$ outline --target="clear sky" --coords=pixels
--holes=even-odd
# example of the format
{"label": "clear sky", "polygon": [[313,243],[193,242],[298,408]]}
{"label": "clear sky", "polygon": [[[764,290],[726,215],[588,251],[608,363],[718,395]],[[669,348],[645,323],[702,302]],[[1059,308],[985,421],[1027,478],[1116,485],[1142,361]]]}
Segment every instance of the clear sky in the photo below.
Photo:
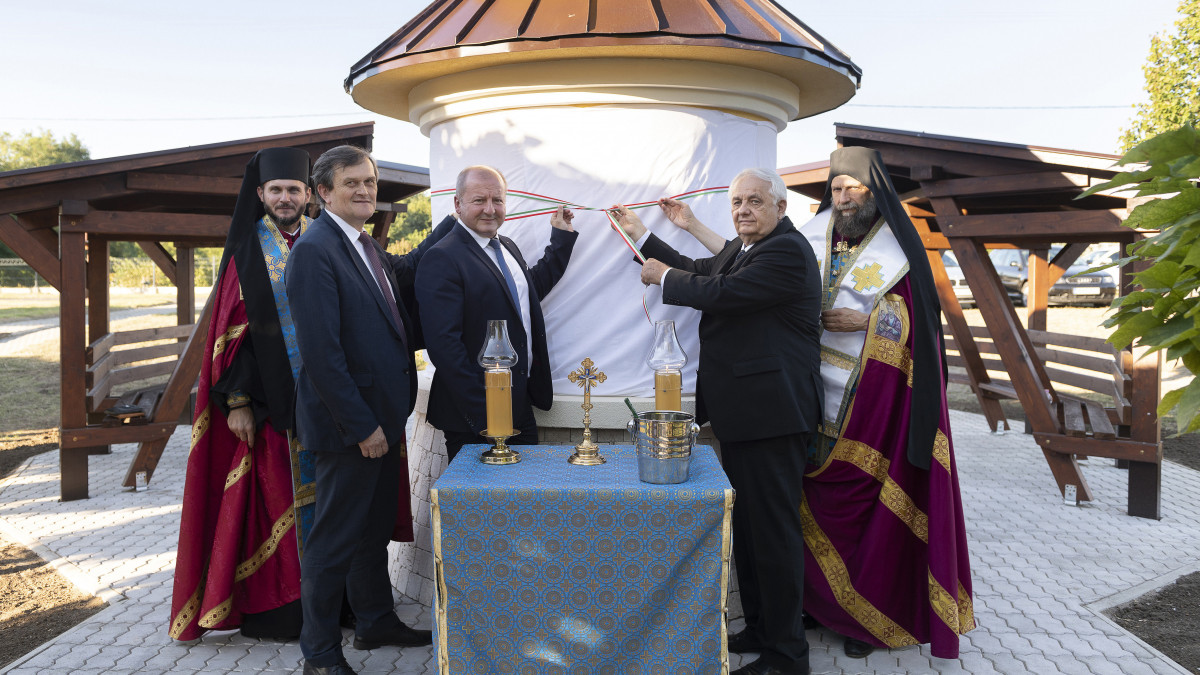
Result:
{"label": "clear sky", "polygon": [[[134,0],[43,0],[18,4],[5,2],[0,12],[0,132],[48,129],[58,135],[75,132],[98,158],[375,120],[378,158],[426,167],[429,143],[411,124],[371,114],[355,105],[341,85],[351,66],[425,6],[424,0],[358,0],[347,5],[299,0],[289,3],[217,0],[193,3]],[[824,38],[848,53],[864,72],[860,92],[843,108],[791,124],[780,136],[779,165],[785,166],[823,159],[834,146],[833,123],[838,122],[1098,152],[1116,152],[1119,135],[1142,96],[1142,73],[1151,35],[1172,30],[1179,0],[1009,0],[997,3],[959,0],[860,0],[854,4],[783,0],[782,4]]]}

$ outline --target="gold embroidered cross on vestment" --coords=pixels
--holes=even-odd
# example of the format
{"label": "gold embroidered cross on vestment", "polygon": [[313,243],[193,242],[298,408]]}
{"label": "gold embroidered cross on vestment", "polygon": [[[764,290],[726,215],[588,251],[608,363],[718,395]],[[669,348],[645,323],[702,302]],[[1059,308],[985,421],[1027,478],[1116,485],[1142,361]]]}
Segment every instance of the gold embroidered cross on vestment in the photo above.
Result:
{"label": "gold embroidered cross on vestment", "polygon": [[850,271],[855,281],[854,287],[856,292],[863,292],[882,285],[885,280],[880,273],[882,266],[878,263],[871,263],[873,264],[860,266]]}

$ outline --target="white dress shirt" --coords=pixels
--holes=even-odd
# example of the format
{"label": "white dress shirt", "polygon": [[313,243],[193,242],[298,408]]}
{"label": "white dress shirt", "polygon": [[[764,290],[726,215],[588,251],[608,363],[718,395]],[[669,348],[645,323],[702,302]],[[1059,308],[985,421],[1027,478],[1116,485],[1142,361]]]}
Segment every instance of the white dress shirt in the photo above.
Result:
{"label": "white dress shirt", "polygon": [[[325,211],[334,221],[348,238],[352,246],[363,261],[369,273],[369,275],[375,282],[377,286],[386,297],[391,297],[393,301],[396,301],[389,284],[387,288],[380,286],[379,282],[374,273],[371,262],[367,254],[359,237],[362,230],[356,229],[331,211],[327,209]],[[389,270],[385,267],[385,273]],[[383,264],[382,258],[379,263]]]}
{"label": "white dress shirt", "polygon": [[[500,248],[517,290],[521,317],[521,322],[527,337],[526,372],[530,372],[532,357],[532,346],[533,338],[531,330],[529,291],[528,283],[520,265],[508,249],[501,243]],[[486,258],[500,271],[493,250],[489,245],[490,239],[483,237],[458,220],[458,225],[468,232],[481,248]],[[503,291],[508,294],[507,283]]]}

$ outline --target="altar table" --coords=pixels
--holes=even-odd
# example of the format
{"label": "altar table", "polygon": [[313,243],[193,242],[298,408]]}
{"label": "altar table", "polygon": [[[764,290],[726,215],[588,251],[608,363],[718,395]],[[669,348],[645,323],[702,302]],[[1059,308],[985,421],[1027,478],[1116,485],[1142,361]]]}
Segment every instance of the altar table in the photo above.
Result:
{"label": "altar table", "polygon": [[515,446],[523,461],[509,466],[484,465],[477,458],[485,446],[465,446],[430,491],[435,569],[434,640],[438,672],[482,674],[589,673],[618,675],[728,672],[725,614],[731,539],[730,519],[735,495],[710,446],[695,446],[689,480],[676,486],[640,483],[633,446],[599,446],[608,463],[598,466],[574,466],[567,462],[572,446]]}

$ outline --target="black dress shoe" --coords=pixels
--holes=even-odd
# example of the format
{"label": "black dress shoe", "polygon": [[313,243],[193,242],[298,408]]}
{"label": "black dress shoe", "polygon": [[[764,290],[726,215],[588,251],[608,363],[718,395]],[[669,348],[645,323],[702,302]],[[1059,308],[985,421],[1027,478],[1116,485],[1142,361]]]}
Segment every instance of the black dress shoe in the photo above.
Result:
{"label": "black dress shoe", "polygon": [[808,666],[804,666],[785,668],[766,663],[762,657],[732,672],[731,675],[810,675],[811,670]]}
{"label": "black dress shoe", "polygon": [[805,630],[810,630],[818,628],[821,624],[812,616],[805,612],[802,615],[802,622]]}
{"label": "black dress shoe", "polygon": [[865,658],[875,650],[875,647],[867,642],[847,637],[844,642],[844,652],[847,657],[854,658]]}
{"label": "black dress shoe", "polygon": [[323,667],[316,666],[310,663],[306,659],[303,670],[303,675],[356,675],[356,671],[353,670],[345,660],[331,666]]}
{"label": "black dress shoe", "polygon": [[385,646],[398,646],[402,647],[421,646],[427,646],[432,644],[432,633],[428,630],[418,630],[401,623],[399,627],[387,634],[376,638],[363,638],[356,635],[353,644],[354,648],[358,650],[370,650]]}
{"label": "black dress shoe", "polygon": [[728,651],[735,653],[760,652],[762,648],[762,644],[752,633],[749,629],[745,629],[737,633],[729,635],[727,639]]}

